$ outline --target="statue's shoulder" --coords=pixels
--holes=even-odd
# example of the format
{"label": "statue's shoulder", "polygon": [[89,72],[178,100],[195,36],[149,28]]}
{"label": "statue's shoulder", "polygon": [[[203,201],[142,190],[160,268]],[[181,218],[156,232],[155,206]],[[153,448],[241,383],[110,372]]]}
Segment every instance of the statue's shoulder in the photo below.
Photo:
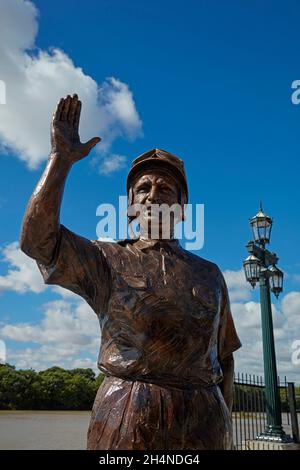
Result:
{"label": "statue's shoulder", "polygon": [[132,245],[135,241],[131,239],[118,240],[114,240],[109,238],[100,238],[102,239],[95,240],[91,240],[92,243],[96,246],[102,251],[107,252],[109,252],[113,254],[120,253],[130,244]]}
{"label": "statue's shoulder", "polygon": [[138,240],[132,239],[124,239],[122,240],[118,240],[116,243],[121,247],[127,247],[128,245],[132,245]]}
{"label": "statue's shoulder", "polygon": [[217,264],[213,262],[199,256],[181,247],[181,249],[188,262],[189,262],[194,265],[197,269],[205,270],[205,271],[210,273],[214,276],[222,277],[222,274],[220,269]]}
{"label": "statue's shoulder", "polygon": [[124,272],[124,266],[130,266],[136,262],[137,258],[133,250],[129,247],[135,242],[131,239],[117,240],[118,241],[102,239],[100,240],[96,240],[93,242],[98,248],[101,253],[102,259],[104,258],[106,263],[113,271],[120,272]]}

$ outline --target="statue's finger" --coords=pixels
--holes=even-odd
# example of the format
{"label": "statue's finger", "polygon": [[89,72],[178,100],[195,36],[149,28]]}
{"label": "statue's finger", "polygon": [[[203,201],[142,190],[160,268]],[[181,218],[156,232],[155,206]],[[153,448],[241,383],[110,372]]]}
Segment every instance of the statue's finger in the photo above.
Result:
{"label": "statue's finger", "polygon": [[71,100],[70,108],[69,109],[68,120],[72,126],[74,124],[74,120],[77,107],[78,99],[78,98],[77,94],[74,94]]}
{"label": "statue's finger", "polygon": [[60,120],[61,116],[62,108],[63,108],[64,100],[65,99],[61,98],[57,105],[53,115],[53,121],[56,122]]}
{"label": "statue's finger", "polygon": [[74,119],[74,126],[77,131],[79,128],[79,123],[80,119],[81,109],[82,104],[80,100],[78,100],[76,109]]}
{"label": "statue's finger", "polygon": [[69,94],[66,99],[65,98],[64,103],[61,115],[61,120],[63,121],[67,121],[68,117],[68,114],[71,101],[71,97]]}

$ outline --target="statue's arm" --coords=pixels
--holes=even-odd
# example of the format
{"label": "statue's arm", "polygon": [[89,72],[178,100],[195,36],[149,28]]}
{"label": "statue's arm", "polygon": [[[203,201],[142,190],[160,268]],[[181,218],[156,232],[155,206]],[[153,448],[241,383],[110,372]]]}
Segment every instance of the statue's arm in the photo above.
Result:
{"label": "statue's arm", "polygon": [[232,412],[233,398],[233,394],[234,372],[234,362],[233,353],[224,358],[221,362],[221,366],[223,373],[223,379],[220,385],[221,391],[223,395],[226,404],[230,413]]}
{"label": "statue's arm", "polygon": [[58,239],[60,227],[59,219],[60,209],[65,181],[70,170],[70,166],[67,162],[63,160],[62,156],[56,153],[51,153],[49,159],[47,166],[28,204],[23,221],[20,242],[20,246],[23,252],[46,265],[50,264],[56,244]]}
{"label": "statue's arm", "polygon": [[81,104],[76,94],[60,100],[53,116],[51,127],[51,140],[52,148],[46,168],[28,204],[23,221],[20,240],[20,248],[29,256],[46,265],[51,263],[60,232],[60,210],[66,178],[73,164],[88,155],[91,149],[101,140],[97,136],[84,144],[80,141],[78,132],[81,108]]}
{"label": "statue's arm", "polygon": [[241,343],[237,334],[234,323],[231,311],[228,290],[224,277],[220,271],[221,279],[221,290],[222,294],[221,301],[220,324],[219,333],[219,360],[223,375],[223,379],[220,385],[221,390],[230,413],[232,411],[234,387],[234,361],[233,352],[237,350],[241,347]]}

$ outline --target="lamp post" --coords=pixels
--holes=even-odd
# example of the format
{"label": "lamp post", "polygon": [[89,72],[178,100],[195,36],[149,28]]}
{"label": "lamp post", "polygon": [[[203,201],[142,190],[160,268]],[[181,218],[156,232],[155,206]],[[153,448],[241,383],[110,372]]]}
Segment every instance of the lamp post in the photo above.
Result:
{"label": "lamp post", "polygon": [[283,273],[276,265],[278,258],[275,253],[269,251],[264,247],[270,240],[270,236],[273,222],[271,218],[265,215],[261,206],[259,212],[250,220],[253,236],[253,241],[248,242],[247,247],[249,254],[248,258],[243,263],[246,279],[254,288],[258,281],[260,288],[260,295],[262,328],[263,350],[265,386],[266,410],[267,423],[265,431],[256,438],[262,440],[281,442],[292,442],[291,437],[285,434],[282,425],[280,395],[278,385],[273,325],[270,290],[274,293],[277,298],[282,291],[283,281]]}

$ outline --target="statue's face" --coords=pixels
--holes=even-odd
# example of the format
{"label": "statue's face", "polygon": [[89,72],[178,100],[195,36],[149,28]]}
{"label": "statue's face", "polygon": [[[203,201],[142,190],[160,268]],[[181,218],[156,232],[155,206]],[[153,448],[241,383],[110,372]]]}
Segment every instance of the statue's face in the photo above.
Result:
{"label": "statue's face", "polygon": [[[174,226],[180,217],[174,217],[173,211],[168,213],[168,208],[177,206],[177,211],[181,211],[179,200],[179,191],[177,182],[175,178],[161,170],[152,170],[138,177],[134,183],[133,188],[133,204],[137,205],[141,205],[145,208],[139,217],[140,228],[141,232],[149,238],[172,238],[174,230]],[[166,211],[159,214],[158,207],[167,209]],[[168,232],[169,227],[170,236],[166,235]],[[163,235],[163,227],[166,229]],[[154,232],[158,236],[153,236]]]}

